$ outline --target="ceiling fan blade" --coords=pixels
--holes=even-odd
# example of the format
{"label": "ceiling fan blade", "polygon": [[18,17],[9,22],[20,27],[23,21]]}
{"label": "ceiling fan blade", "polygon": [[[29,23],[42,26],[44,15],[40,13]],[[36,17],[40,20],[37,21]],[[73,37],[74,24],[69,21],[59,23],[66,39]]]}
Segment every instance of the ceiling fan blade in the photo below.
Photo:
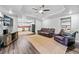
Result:
{"label": "ceiling fan blade", "polygon": [[42,11],[51,11],[49,9],[45,9]]}
{"label": "ceiling fan blade", "polygon": [[39,9],[33,8],[31,9],[37,10]]}

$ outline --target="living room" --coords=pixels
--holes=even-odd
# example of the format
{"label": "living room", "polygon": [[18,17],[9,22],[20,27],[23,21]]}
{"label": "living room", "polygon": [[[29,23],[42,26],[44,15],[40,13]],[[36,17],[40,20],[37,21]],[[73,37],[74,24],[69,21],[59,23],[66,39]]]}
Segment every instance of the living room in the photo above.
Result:
{"label": "living room", "polygon": [[[49,34],[46,32],[49,32],[49,29],[53,29],[53,30],[55,34],[59,34],[62,28],[63,29],[64,29],[66,33],[70,33],[68,35],[72,33],[76,32],[75,37],[75,42],[77,43],[76,46],[78,48],[78,47],[79,39],[78,41],[79,36],[79,32],[78,34],[79,30],[78,25],[79,27],[78,22],[78,15],[79,17],[78,9],[78,5],[64,5],[64,7],[60,5],[60,7],[56,5],[52,6],[54,5],[51,5],[47,8],[49,8],[52,10],[53,10],[53,14],[52,15],[50,11],[47,12],[49,13],[45,12],[41,15],[37,15],[37,16],[39,19],[39,20],[36,18],[30,17],[29,15],[29,18],[27,15],[27,19],[28,18],[27,21],[28,19],[33,20],[35,19],[36,20],[32,22],[34,23],[31,24],[35,24],[35,31],[33,31],[37,34],[42,34],[40,35],[50,37],[54,36],[55,35],[50,35],[54,33]],[[74,53],[78,53],[78,51],[79,50],[77,49],[76,48],[77,51],[75,52],[73,50],[69,53]],[[42,29],[44,31],[41,33],[38,31],[40,30]],[[55,10],[53,9],[50,8],[50,6],[51,8],[51,6],[55,8]],[[22,20],[25,22],[26,20]],[[47,7],[46,5],[45,7]],[[32,31],[31,29],[30,31]],[[47,15],[48,14],[50,15]],[[40,19],[41,18],[43,19]],[[68,21],[65,21],[66,20]],[[46,35],[47,34],[49,35]]]}
{"label": "living room", "polygon": [[78,25],[79,21],[78,19],[79,15],[79,5],[8,5],[10,6],[6,5],[1,5],[0,8],[0,15],[1,19],[0,26],[3,28],[0,28],[0,35],[1,41],[0,46],[1,50],[0,48],[0,53],[5,54],[5,53],[20,54],[20,53],[22,54],[26,53],[27,54],[78,54],[79,52],[79,38],[78,40],[79,36],[79,23]]}

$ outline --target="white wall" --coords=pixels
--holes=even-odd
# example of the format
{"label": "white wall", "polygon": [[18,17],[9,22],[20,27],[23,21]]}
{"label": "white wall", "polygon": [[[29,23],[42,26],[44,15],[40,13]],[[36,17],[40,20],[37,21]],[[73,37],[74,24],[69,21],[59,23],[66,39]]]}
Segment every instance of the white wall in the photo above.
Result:
{"label": "white wall", "polygon": [[17,17],[13,17],[13,27],[12,32],[17,32],[18,30],[17,26],[18,24],[18,18]]}
{"label": "white wall", "polygon": [[[60,22],[60,18],[64,17],[68,17],[71,16],[71,31],[79,31],[79,14],[72,14],[74,15],[69,15],[56,18],[55,18],[44,20],[43,21],[42,27],[55,28],[56,29],[55,33],[56,31],[58,33],[61,28]],[[79,39],[79,34],[77,34],[77,37],[75,38],[79,40],[78,37]]]}
{"label": "white wall", "polygon": [[3,24],[0,20],[0,37],[3,33]]}
{"label": "white wall", "polygon": [[36,34],[37,32],[37,31],[41,29],[42,25],[42,20],[38,20],[37,18],[36,23]]}
{"label": "white wall", "polygon": [[[79,14],[72,14],[74,15],[62,16],[65,17],[71,16],[71,30],[72,32],[77,31],[79,32]],[[79,43],[79,33],[77,33],[76,37],[76,41],[78,41]]]}
{"label": "white wall", "polygon": [[43,20],[42,27],[47,28],[55,28],[56,29],[56,33],[58,33],[61,27],[60,25],[60,21],[59,18],[53,18],[55,19],[51,19]]}

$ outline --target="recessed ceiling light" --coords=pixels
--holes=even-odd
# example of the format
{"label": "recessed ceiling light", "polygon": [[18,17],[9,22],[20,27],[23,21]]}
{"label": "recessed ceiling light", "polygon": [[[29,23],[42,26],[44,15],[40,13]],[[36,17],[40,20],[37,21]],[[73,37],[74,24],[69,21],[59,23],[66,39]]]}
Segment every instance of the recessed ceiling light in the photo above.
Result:
{"label": "recessed ceiling light", "polygon": [[9,10],[9,13],[12,14],[13,14],[12,10]]}
{"label": "recessed ceiling light", "polygon": [[72,11],[69,11],[69,14],[72,14]]}

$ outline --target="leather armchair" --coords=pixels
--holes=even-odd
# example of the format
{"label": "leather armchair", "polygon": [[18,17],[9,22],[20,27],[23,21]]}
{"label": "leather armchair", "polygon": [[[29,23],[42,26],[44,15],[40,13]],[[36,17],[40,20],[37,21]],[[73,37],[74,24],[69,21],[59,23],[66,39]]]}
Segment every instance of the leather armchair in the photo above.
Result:
{"label": "leather armchair", "polygon": [[56,34],[54,37],[55,40],[60,43],[66,46],[73,46],[75,43],[75,39],[77,31],[71,34],[69,33],[65,33],[65,31],[62,36],[60,32],[60,34]]}

